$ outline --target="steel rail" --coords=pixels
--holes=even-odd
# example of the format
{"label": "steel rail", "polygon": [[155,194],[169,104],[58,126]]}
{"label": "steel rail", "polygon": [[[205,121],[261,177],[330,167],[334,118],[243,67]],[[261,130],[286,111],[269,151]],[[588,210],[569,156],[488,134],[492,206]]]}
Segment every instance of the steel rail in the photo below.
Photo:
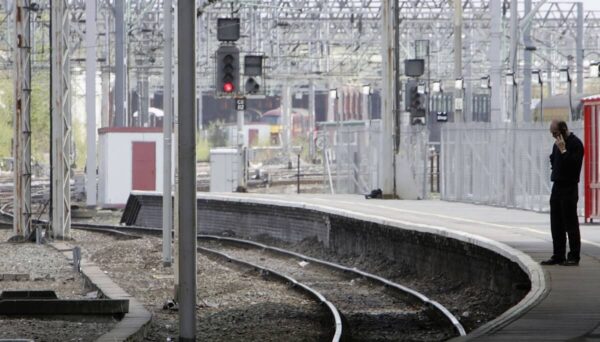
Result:
{"label": "steel rail", "polygon": [[261,271],[261,274],[270,275],[283,282],[289,282],[296,288],[302,289],[300,290],[306,293],[313,298],[326,305],[333,318],[335,330],[332,340],[334,342],[339,342],[343,335],[343,327],[341,315],[335,305],[325,298],[325,296],[309,286],[303,283],[299,282],[295,279],[271,269],[254,264],[249,262],[234,258],[227,254],[211,249],[203,247],[198,247],[197,250],[224,258],[231,262],[247,267],[253,268]]}

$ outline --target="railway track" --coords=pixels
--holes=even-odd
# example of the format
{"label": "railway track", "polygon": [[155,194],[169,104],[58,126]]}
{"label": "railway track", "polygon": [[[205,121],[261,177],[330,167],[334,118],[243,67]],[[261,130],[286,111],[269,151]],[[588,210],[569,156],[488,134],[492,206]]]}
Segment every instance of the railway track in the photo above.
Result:
{"label": "railway track", "polygon": [[[263,276],[268,275],[293,285],[327,307],[335,330],[332,340],[366,341],[370,340],[387,341],[409,339],[419,341],[439,341],[466,334],[461,324],[446,308],[414,290],[366,272],[306,256],[286,250],[246,240],[207,235],[198,235],[199,252],[218,258],[225,262],[234,262],[239,265],[259,270]],[[133,239],[138,234],[162,235],[162,229],[139,227],[108,226],[73,223],[73,228],[83,229],[113,234],[131,235]]]}
{"label": "railway track", "polygon": [[[344,319],[344,327],[337,325],[343,330],[336,335],[350,341],[395,341],[399,340],[434,341],[446,340],[456,335],[465,335],[465,331],[456,318],[440,305],[415,291],[368,273],[336,264],[316,259],[296,253],[250,241],[206,235],[199,235],[200,251],[245,264],[289,276],[299,283],[321,294],[327,304],[331,303]],[[332,309],[332,315],[336,315]],[[334,337],[333,341],[339,340]]]}
{"label": "railway track", "polygon": [[[328,310],[330,319],[328,331],[333,331],[331,341],[395,341],[399,340],[432,341],[446,340],[454,336],[465,335],[465,331],[457,319],[446,309],[436,302],[413,290],[374,275],[355,269],[316,259],[293,252],[250,241],[216,236],[198,235],[199,252],[220,260],[225,263],[233,262],[243,267],[259,270],[258,274],[279,280],[292,285],[294,289],[302,291],[322,305]],[[138,238],[142,235],[162,235],[162,230],[157,228],[113,226],[73,222],[71,227],[114,235],[118,238]]]}

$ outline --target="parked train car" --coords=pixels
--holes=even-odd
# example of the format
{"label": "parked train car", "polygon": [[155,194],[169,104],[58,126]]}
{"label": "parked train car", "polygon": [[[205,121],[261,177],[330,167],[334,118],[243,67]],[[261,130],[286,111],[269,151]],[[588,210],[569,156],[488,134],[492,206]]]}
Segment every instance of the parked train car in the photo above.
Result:
{"label": "parked train car", "polygon": [[[307,109],[299,108],[291,108],[291,133],[292,139],[300,137],[308,137],[310,128],[310,117]],[[260,119],[260,122],[267,123],[271,126],[270,133],[271,144],[275,145],[279,144],[281,140],[282,126],[281,108],[276,108],[263,113]]]}
{"label": "parked train car", "polygon": [[[556,95],[543,99],[543,118],[541,117],[542,113],[540,103],[537,104],[533,112],[533,121],[537,122],[541,121],[548,122],[554,119],[569,121],[570,104],[568,95]],[[583,106],[581,99],[590,95],[582,94],[573,94],[571,98],[571,103],[573,110],[573,120],[582,120]]]}

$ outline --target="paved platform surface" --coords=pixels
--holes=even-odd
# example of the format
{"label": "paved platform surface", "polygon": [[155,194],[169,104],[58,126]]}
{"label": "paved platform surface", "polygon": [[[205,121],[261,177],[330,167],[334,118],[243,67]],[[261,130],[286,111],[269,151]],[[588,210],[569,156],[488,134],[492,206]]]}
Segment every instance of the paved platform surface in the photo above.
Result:
{"label": "paved platform surface", "polygon": [[454,231],[466,233],[497,241],[522,252],[534,261],[533,266],[541,269],[547,290],[544,296],[517,318],[497,329],[474,339],[478,341],[600,341],[600,225],[589,225],[581,224],[582,253],[579,267],[552,266],[538,266],[538,262],[551,256],[552,248],[548,214],[478,205],[432,200],[421,201],[365,199],[357,195],[313,195],[219,194],[224,197],[249,200],[260,200],[275,201],[279,204],[319,206],[325,209],[339,209],[363,215],[402,222],[406,225],[441,227]]}
{"label": "paved platform surface", "polygon": [[[144,339],[146,327],[150,324],[152,318],[152,314],[146,310],[142,303],[137,300],[122,289],[115,283],[97,266],[92,262],[82,259],[80,269],[84,276],[99,290],[108,298],[113,299],[124,299],[129,301],[129,311],[115,326],[112,330],[101,336],[95,341],[99,342],[140,341]],[[54,248],[62,252],[67,259],[73,261],[73,246],[66,242],[59,242],[49,244]]]}

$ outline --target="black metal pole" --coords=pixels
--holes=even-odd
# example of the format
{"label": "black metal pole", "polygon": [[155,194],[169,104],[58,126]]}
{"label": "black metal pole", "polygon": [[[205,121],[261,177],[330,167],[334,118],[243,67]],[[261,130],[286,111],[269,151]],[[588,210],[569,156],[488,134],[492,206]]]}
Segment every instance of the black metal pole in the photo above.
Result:
{"label": "black metal pole", "polygon": [[542,81],[540,84],[540,122],[544,123],[543,122],[543,108],[544,110],[543,103],[543,88],[544,86]]}
{"label": "black metal pole", "polygon": [[197,279],[196,241],[197,229],[196,174],[196,53],[196,10],[195,1],[179,1],[177,8],[177,19],[178,63],[177,70],[179,91],[177,100],[179,105],[178,145],[179,183],[178,205],[180,228],[180,235],[178,240],[179,276],[179,324],[179,342],[191,342],[196,341]]}
{"label": "black metal pole", "polygon": [[297,193],[300,194],[300,154],[298,154],[297,163]]}
{"label": "black metal pole", "polygon": [[53,70],[52,55],[53,51],[52,26],[53,28],[52,12],[53,4],[51,0],[49,2],[50,11],[49,26],[49,46],[50,44],[49,53],[49,120],[49,151],[50,155],[49,162],[50,166],[49,185],[49,209],[48,230],[47,234],[50,235],[50,231],[52,230],[53,214],[53,150],[52,146],[53,136],[53,112],[52,108],[53,100],[53,89],[52,74]]}

